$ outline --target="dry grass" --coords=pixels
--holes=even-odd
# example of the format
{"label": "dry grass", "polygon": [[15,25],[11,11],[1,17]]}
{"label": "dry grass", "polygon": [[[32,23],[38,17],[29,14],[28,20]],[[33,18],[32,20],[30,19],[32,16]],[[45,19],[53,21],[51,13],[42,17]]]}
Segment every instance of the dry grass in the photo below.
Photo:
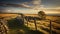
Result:
{"label": "dry grass", "polygon": [[[36,20],[37,24],[37,29],[38,31],[43,33],[44,34],[49,34],[50,33],[50,29],[49,25],[50,27],[50,22],[47,20]],[[60,17],[54,16],[46,16],[46,19],[49,19],[56,22],[52,22],[52,33],[55,34],[60,34],[60,25],[59,27],[60,24],[57,22],[55,21],[59,21],[60,23]],[[10,34],[18,34],[16,33],[20,32],[20,34],[22,33],[23,34],[27,34],[25,32],[29,31],[29,30],[33,30],[32,31],[35,32],[35,28],[34,21],[32,22],[28,22],[28,26],[27,25],[27,23],[25,23],[25,25],[26,27],[23,27],[23,28],[18,31],[19,30],[10,30]],[[8,14],[10,15],[6,14],[7,15],[3,14],[0,14],[0,17],[5,17],[5,20],[9,20],[9,19],[14,18],[18,15],[16,14]],[[30,27],[28,28],[30,29],[26,28],[27,27]],[[31,31],[29,32],[31,33]],[[8,17],[8,18],[7,19],[7,17]],[[31,19],[31,21],[32,21],[32,20]],[[28,29],[28,30],[27,30],[27,29]]]}

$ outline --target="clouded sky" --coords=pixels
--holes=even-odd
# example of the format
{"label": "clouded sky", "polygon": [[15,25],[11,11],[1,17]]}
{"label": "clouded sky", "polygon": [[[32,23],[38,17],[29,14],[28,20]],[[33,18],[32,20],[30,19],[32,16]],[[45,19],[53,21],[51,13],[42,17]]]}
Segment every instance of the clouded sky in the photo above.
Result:
{"label": "clouded sky", "polygon": [[[0,12],[4,12],[4,11],[7,12],[8,11],[8,12],[17,12],[18,13],[18,12],[21,12],[21,13],[31,13],[32,12],[33,15],[33,14],[38,12],[38,10],[44,10],[46,13],[54,13],[54,14],[59,14],[60,11],[60,0],[0,0]],[[46,9],[47,9],[47,10]],[[53,9],[53,10],[52,10]],[[53,11],[53,12],[52,12]]]}

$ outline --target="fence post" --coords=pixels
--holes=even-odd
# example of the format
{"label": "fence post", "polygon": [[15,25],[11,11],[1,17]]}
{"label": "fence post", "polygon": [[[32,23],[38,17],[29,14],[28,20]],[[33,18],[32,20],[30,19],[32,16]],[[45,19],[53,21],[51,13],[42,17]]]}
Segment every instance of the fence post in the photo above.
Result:
{"label": "fence post", "polygon": [[34,18],[35,29],[37,30],[37,28],[36,19]]}
{"label": "fence post", "polygon": [[52,34],[52,21],[50,19],[50,34]]}
{"label": "fence post", "polygon": [[28,19],[27,17],[27,27],[28,25],[29,17]]}

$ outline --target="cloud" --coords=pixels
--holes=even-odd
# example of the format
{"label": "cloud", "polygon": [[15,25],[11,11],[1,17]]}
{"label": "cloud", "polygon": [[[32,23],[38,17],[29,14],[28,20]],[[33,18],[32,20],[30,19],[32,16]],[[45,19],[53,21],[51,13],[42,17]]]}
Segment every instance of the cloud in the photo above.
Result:
{"label": "cloud", "polygon": [[33,6],[33,9],[39,9],[40,8],[41,0],[34,0],[31,2]]}
{"label": "cloud", "polygon": [[30,8],[30,6],[23,4],[16,4],[4,3],[0,3],[0,6],[5,6],[9,7],[7,6],[14,7],[19,7],[26,8]]}
{"label": "cloud", "polygon": [[60,7],[56,7],[56,9],[60,9]]}
{"label": "cloud", "polygon": [[[40,5],[41,0],[33,0],[29,2],[25,2],[18,4],[6,3],[1,3],[0,1],[0,6],[8,6],[17,7],[28,8],[33,9],[37,9],[41,6]],[[33,6],[28,5],[31,4]]]}
{"label": "cloud", "polygon": [[0,13],[4,13],[5,9],[0,8]]}

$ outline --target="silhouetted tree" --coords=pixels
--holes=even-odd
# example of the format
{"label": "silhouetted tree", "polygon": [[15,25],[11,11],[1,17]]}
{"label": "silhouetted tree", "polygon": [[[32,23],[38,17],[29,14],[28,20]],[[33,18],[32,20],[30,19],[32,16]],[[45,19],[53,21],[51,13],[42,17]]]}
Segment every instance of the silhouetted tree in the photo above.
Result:
{"label": "silhouetted tree", "polygon": [[41,11],[39,11],[38,14],[39,18],[44,19],[46,18],[46,16],[45,12]]}

